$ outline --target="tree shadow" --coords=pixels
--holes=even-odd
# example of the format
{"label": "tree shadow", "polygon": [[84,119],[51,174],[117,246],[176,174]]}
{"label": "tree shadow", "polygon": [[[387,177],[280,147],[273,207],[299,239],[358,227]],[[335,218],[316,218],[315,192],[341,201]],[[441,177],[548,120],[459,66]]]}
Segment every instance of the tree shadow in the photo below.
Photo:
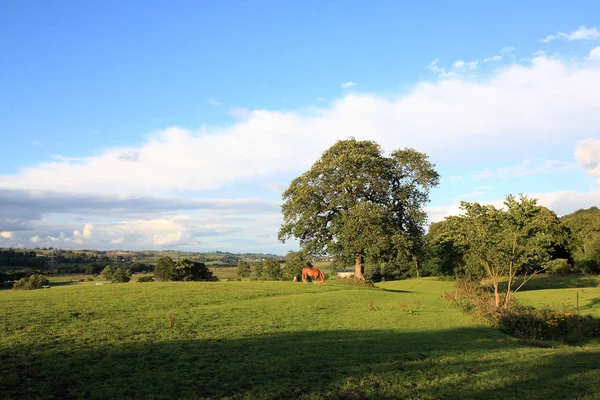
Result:
{"label": "tree shadow", "polygon": [[[257,398],[268,399],[317,398],[335,399],[406,398],[556,398],[579,397],[595,393],[600,377],[597,351],[566,354],[555,349],[541,349],[522,341],[515,341],[495,330],[480,327],[425,332],[367,331],[311,331],[269,334],[230,340],[206,340],[138,341],[133,337],[128,342],[89,343],[83,348],[60,343],[24,348],[0,348],[0,386],[4,399],[19,398],[142,398],[146,399],[193,398]],[[590,381],[578,381],[578,385],[567,385],[574,379],[585,375]],[[525,362],[521,357],[536,354],[535,362]],[[514,352],[515,356],[506,356],[506,352]]]}

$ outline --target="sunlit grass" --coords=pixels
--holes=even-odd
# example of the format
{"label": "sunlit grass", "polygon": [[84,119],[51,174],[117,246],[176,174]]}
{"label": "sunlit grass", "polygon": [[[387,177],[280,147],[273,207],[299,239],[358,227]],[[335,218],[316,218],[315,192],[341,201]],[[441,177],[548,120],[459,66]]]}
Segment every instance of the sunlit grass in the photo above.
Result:
{"label": "sunlit grass", "polygon": [[600,349],[596,343],[580,347],[540,348],[475,323],[441,297],[445,291],[453,290],[451,283],[427,279],[383,283],[374,289],[358,288],[332,278],[325,286],[290,282],[140,283],[96,285],[93,281],[28,292],[0,291],[0,383],[3,398],[308,398],[532,398],[594,397],[600,378],[597,361]]}

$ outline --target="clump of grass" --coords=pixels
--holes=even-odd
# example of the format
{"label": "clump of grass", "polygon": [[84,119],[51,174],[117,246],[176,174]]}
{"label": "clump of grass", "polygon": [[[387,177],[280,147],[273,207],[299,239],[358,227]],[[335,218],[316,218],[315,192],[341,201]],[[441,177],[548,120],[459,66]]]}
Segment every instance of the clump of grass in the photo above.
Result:
{"label": "clump of grass", "polygon": [[175,323],[175,319],[173,315],[170,315],[169,318],[169,327],[172,328],[173,328],[173,327]]}

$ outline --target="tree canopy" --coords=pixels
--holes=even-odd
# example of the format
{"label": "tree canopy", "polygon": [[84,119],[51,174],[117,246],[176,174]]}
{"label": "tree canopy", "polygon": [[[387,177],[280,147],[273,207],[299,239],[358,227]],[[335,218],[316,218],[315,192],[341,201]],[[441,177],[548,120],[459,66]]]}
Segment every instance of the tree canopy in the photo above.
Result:
{"label": "tree canopy", "polygon": [[422,248],[426,215],[422,208],[429,200],[429,190],[439,183],[439,176],[426,155],[409,148],[393,151],[389,157],[384,156],[381,147],[373,141],[359,141],[352,139],[339,141],[323,153],[320,159],[306,172],[292,181],[290,186],[283,195],[282,213],[284,221],[279,232],[279,239],[283,242],[292,237],[297,238],[302,248],[309,254],[330,254],[342,259],[354,261],[356,278],[364,279],[364,260],[390,260],[399,261],[416,260]]}
{"label": "tree canopy", "polygon": [[[460,203],[463,215],[447,217],[448,229],[444,231],[445,242],[452,242],[454,247],[464,258],[464,273],[471,278],[487,278],[494,292],[496,307],[503,306],[508,307],[513,292],[517,290],[534,274],[544,269],[549,261],[553,259],[553,254],[560,254],[568,243],[569,233],[561,224],[556,214],[546,208],[537,205],[537,201],[521,195],[518,199],[509,195],[504,203],[507,210],[496,209],[495,206],[464,202]],[[506,279],[507,290],[503,300],[500,293],[500,283]],[[513,288],[519,276],[524,278],[517,287]]]}

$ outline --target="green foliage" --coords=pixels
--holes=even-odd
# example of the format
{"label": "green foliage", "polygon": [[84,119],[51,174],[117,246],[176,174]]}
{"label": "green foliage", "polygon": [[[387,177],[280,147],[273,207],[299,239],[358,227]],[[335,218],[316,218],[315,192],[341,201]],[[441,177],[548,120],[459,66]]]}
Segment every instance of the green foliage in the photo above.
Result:
{"label": "green foliage", "polygon": [[49,280],[41,274],[35,274],[31,275],[27,277],[22,278],[15,282],[13,286],[13,290],[28,290],[39,289],[43,286],[49,285]]}
{"label": "green foliage", "polygon": [[105,280],[112,280],[113,275],[115,271],[111,266],[107,266],[102,270],[101,274]]}
{"label": "green foliage", "polygon": [[422,208],[428,202],[429,190],[438,184],[439,176],[425,154],[409,149],[393,151],[389,157],[384,156],[379,145],[372,141],[357,141],[353,139],[339,141],[325,152],[321,158],[307,172],[293,180],[290,186],[283,195],[282,213],[284,221],[279,232],[279,240],[284,241],[292,237],[299,238],[301,247],[311,254],[332,254],[341,260],[354,262],[356,278],[363,278],[363,261],[400,260],[409,259],[417,264],[424,246],[423,235],[426,216]]}
{"label": "green foliage", "polygon": [[132,275],[130,270],[122,267],[118,267],[120,268],[116,268],[112,274],[111,279],[112,283],[126,283],[130,281]]}
{"label": "green foliage", "polygon": [[253,279],[259,280],[263,278],[263,266],[261,263],[254,265],[254,270],[252,276]]}
{"label": "green foliage", "polygon": [[571,246],[573,251],[573,257],[575,261],[575,266],[578,271],[589,273],[600,273],[600,210],[596,207],[592,207],[588,209],[582,209],[561,218],[562,222],[571,230],[573,238]]}
{"label": "green foliage", "polygon": [[515,336],[528,339],[549,340],[562,340],[566,343],[571,344],[577,344],[596,337],[600,337],[600,318],[589,315],[582,316],[569,312],[561,312],[547,308],[537,309],[536,308],[516,305],[510,309],[500,312],[497,319],[497,326],[506,332]]}
{"label": "green foliage", "polygon": [[236,275],[239,277],[249,277],[251,273],[250,264],[246,261],[240,261],[237,266]]}
{"label": "green foliage", "polygon": [[278,261],[273,259],[263,261],[263,276],[265,280],[281,280],[283,277],[283,271]]}
{"label": "green foliage", "polygon": [[590,315],[581,316],[577,313],[557,311],[547,307],[537,308],[522,305],[513,301],[506,309],[496,307],[494,299],[485,288],[475,282],[457,281],[455,291],[445,293],[445,297],[478,321],[483,321],[510,334],[520,338],[539,340],[561,340],[569,344],[577,344],[593,338],[600,337],[600,318]]}
{"label": "green foliage", "polygon": [[194,262],[187,259],[175,261],[170,276],[170,280],[175,281],[215,281],[217,279],[204,263]]}
{"label": "green foliage", "polygon": [[171,257],[165,256],[167,257],[162,257],[158,260],[154,269],[154,276],[156,280],[162,281],[166,281],[170,280],[173,268],[174,268],[174,262]]}
{"label": "green foliage", "polygon": [[[519,275],[530,276],[542,270],[551,259],[553,252],[559,247],[567,247],[569,233],[554,213],[546,208],[538,206],[536,200],[521,195],[518,200],[509,194],[505,200],[506,211],[498,209],[490,205],[482,205],[475,203],[461,202],[461,208],[464,214],[447,218],[448,228],[439,242],[451,242],[453,247],[457,249],[457,254],[463,254],[464,266],[461,275],[472,280],[478,280],[485,277],[490,280],[495,296],[495,303],[498,308],[502,304],[506,308],[511,300],[512,295],[519,287],[513,288]],[[507,279],[507,291],[502,301],[499,286],[502,279]]]}
{"label": "green foliage", "polygon": [[312,267],[313,266],[309,259],[307,254],[304,250],[296,251],[289,251],[285,258],[285,279],[293,279],[294,277],[301,278],[301,272],[303,268],[307,266]]}
{"label": "green foliage", "polygon": [[560,258],[562,259],[558,259],[550,260],[546,265],[546,269],[548,273],[556,275],[564,275],[569,274],[574,272],[573,266],[569,264],[568,260]]}
{"label": "green foliage", "polygon": [[153,276],[142,276],[138,278],[137,282],[142,283],[151,282],[155,281],[154,280]]}
{"label": "green foliage", "polygon": [[99,274],[101,273],[103,269],[101,265],[95,263],[87,265],[87,266],[84,273],[91,275]]}

